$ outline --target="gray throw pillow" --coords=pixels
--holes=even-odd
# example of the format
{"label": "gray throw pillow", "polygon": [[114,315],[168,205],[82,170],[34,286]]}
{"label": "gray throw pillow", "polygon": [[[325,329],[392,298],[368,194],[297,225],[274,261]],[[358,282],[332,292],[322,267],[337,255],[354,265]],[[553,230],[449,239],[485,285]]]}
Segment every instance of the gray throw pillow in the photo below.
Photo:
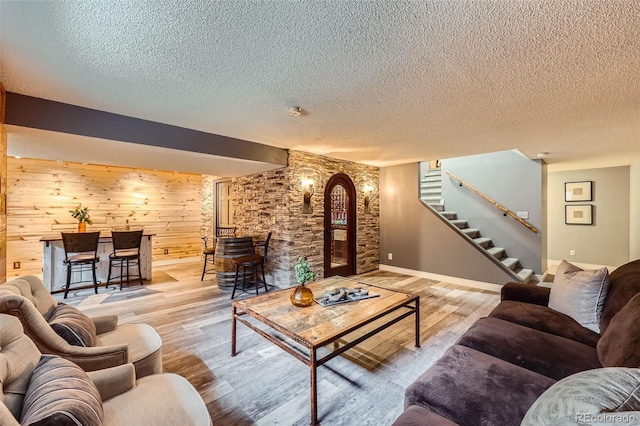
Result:
{"label": "gray throw pillow", "polygon": [[68,343],[75,346],[92,347],[95,345],[96,337],[96,330],[94,322],[85,314],[72,306],[66,304],[60,303],[55,309],[49,320],[49,324],[54,331]]}
{"label": "gray throw pillow", "polygon": [[101,398],[98,389],[83,370],[75,364],[57,356],[43,355],[33,372],[24,399],[20,424],[24,426],[101,426],[104,416]]}
{"label": "gray throw pillow", "polygon": [[584,270],[563,260],[557,269],[550,292],[549,307],[570,317],[583,326],[597,333],[600,332],[600,323],[602,311],[606,298],[609,286],[608,271],[606,267],[595,270]]}
{"label": "gray throw pillow", "polygon": [[590,370],[574,374],[559,381],[546,390],[534,403],[529,409],[520,426],[601,425],[640,425],[640,369],[615,367]]}

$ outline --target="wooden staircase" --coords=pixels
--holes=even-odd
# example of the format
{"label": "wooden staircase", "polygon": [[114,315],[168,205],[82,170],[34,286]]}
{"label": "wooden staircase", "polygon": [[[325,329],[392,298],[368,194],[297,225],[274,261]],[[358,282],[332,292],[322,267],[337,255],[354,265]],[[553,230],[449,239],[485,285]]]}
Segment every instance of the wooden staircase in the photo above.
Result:
{"label": "wooden staircase", "polygon": [[471,228],[467,220],[459,219],[457,213],[453,211],[445,211],[445,204],[442,198],[441,181],[441,169],[432,169],[421,179],[420,192],[420,198],[451,224],[460,233],[467,236],[471,241],[499,261],[504,269],[510,271],[518,277],[523,283],[527,283],[535,276],[533,270],[523,268],[518,258],[513,257],[509,257],[505,249],[500,247],[495,247],[491,239],[487,237],[482,236],[480,230],[475,228]]}

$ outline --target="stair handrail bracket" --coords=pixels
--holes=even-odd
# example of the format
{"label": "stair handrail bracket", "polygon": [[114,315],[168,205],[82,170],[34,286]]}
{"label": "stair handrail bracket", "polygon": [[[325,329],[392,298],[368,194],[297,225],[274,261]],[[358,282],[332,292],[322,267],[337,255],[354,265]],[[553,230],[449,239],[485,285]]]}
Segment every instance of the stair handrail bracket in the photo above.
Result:
{"label": "stair handrail bracket", "polygon": [[523,219],[519,217],[513,212],[500,204],[479,190],[447,170],[446,173],[447,175],[456,181],[461,185],[469,189],[491,204],[498,209],[503,212],[504,215],[512,218],[533,232],[538,234],[538,229]]}

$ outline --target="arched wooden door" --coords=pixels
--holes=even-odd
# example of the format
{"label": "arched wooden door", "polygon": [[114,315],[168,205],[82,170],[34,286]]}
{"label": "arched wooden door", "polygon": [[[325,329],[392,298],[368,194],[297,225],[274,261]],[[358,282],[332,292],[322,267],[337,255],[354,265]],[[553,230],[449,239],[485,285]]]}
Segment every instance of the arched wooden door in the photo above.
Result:
{"label": "arched wooden door", "polygon": [[346,174],[340,173],[330,178],[325,188],[324,199],[324,277],[336,275],[348,276],[356,273],[356,189],[351,179]]}

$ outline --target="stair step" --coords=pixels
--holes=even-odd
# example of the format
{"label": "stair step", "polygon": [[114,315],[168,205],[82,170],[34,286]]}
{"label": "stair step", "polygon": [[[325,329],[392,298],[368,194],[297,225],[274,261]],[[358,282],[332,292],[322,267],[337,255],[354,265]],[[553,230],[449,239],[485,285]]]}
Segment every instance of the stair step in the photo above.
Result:
{"label": "stair step", "polygon": [[444,202],[440,196],[437,197],[433,194],[442,190],[431,184],[424,184],[421,187],[421,198],[437,211],[464,234],[471,238],[475,243],[483,248],[492,256],[517,275],[523,283],[527,283],[536,276],[532,270],[522,268],[520,264],[519,259],[507,256],[504,248],[493,246],[491,238],[480,237],[480,229],[470,228],[467,220],[457,218],[457,212],[451,211],[444,211]]}
{"label": "stair step", "polygon": [[478,238],[480,236],[480,232],[478,229],[472,228],[466,228],[461,230],[461,232],[465,234],[471,238],[474,239]]}
{"label": "stair step", "polygon": [[474,241],[477,244],[481,246],[486,249],[490,248],[492,245],[492,240],[489,238],[481,237],[483,238],[475,238]]}
{"label": "stair step", "polygon": [[454,219],[453,220],[449,220],[449,222],[456,226],[460,229],[464,229],[468,228],[468,220]]}
{"label": "stair step", "polygon": [[518,266],[519,260],[516,258],[507,257],[507,258],[501,260],[501,263],[513,271],[515,271],[516,267]]}
{"label": "stair step", "polygon": [[451,220],[457,219],[457,213],[452,211],[443,211],[439,213],[446,218],[446,219]]}
{"label": "stair step", "polygon": [[430,169],[426,174],[427,176],[432,175],[441,175],[441,169]]}
{"label": "stair step", "polygon": [[422,182],[421,183],[421,189],[432,188],[441,188],[441,182],[428,181],[424,181]]}
{"label": "stair step", "polygon": [[423,200],[429,204],[437,204],[444,205],[441,197],[439,196],[424,196],[426,197],[421,197],[422,199]]}
{"label": "stair step", "polygon": [[534,276],[534,272],[530,269],[522,269],[516,273],[521,278],[523,283],[525,284],[529,282]]}
{"label": "stair step", "polygon": [[487,249],[487,253],[488,252],[497,259],[500,260],[504,258],[505,256],[505,252],[504,248],[496,247],[491,247]]}
{"label": "stair step", "polygon": [[440,198],[442,193],[441,188],[421,188],[421,192],[420,190],[421,195],[425,196],[434,195],[432,196],[438,195]]}
{"label": "stair step", "polygon": [[427,175],[420,181],[423,182],[441,182],[441,177],[440,175],[436,175],[432,176]]}
{"label": "stair step", "polygon": [[442,194],[439,192],[422,192],[421,190],[420,197],[421,198],[426,200],[428,199],[432,201],[435,201],[440,202],[442,199]]}

